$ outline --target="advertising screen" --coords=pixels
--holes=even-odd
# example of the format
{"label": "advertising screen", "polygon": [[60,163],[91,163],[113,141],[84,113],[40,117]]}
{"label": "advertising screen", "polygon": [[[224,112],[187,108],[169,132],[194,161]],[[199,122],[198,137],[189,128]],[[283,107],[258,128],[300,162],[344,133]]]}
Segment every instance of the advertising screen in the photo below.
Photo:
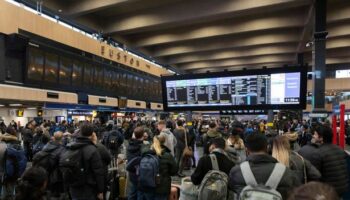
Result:
{"label": "advertising screen", "polygon": [[238,72],[215,73],[190,75],[182,75],[162,77],[163,100],[166,110],[219,110],[231,108],[242,109],[248,109],[252,108],[257,109],[298,109],[305,107],[306,91],[306,71],[300,70],[303,68],[283,68],[271,69],[253,70]]}

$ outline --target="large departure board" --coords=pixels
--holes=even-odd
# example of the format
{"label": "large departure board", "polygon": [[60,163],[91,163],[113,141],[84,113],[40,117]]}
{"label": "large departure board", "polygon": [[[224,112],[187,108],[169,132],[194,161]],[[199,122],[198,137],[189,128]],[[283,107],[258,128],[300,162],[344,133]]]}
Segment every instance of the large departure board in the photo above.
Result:
{"label": "large departure board", "polygon": [[306,72],[297,68],[290,69],[284,68],[279,69],[257,70],[237,73],[237,76],[229,72],[225,74],[220,73],[191,75],[180,75],[176,76],[162,77],[163,94],[164,106],[166,110],[219,110],[227,108],[237,108],[244,109],[244,107],[257,109],[290,108],[300,108],[305,107],[306,81]]}

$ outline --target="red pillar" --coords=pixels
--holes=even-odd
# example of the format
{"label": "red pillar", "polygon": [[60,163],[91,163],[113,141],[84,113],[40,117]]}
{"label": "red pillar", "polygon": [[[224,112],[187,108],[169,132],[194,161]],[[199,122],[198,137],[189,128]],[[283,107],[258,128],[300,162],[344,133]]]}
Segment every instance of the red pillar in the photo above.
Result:
{"label": "red pillar", "polygon": [[337,117],[335,113],[332,117],[332,121],[333,135],[333,139],[332,143],[336,145],[338,145],[337,142]]}
{"label": "red pillar", "polygon": [[339,141],[339,145],[343,150],[345,147],[345,119],[344,121],[345,115],[345,106],[346,105],[342,104],[340,106],[340,132]]}

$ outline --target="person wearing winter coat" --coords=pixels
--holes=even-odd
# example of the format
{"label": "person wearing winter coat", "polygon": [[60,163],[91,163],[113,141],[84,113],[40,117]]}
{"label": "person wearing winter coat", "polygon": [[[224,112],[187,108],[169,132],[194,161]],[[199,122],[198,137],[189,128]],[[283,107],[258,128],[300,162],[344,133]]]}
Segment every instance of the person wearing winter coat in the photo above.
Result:
{"label": "person wearing winter coat", "polygon": [[294,171],[298,178],[301,183],[306,183],[312,181],[318,181],[321,177],[321,175],[319,171],[306,159],[305,159],[297,153],[290,150],[290,144],[288,138],[285,136],[278,136],[273,139],[272,156],[278,160],[281,163],[288,167],[293,171]]}
{"label": "person wearing winter coat", "polygon": [[160,179],[159,183],[155,189],[149,189],[141,188],[139,189],[143,192],[143,196],[144,200],[167,200],[169,196],[171,188],[171,176],[173,176],[177,174],[178,168],[175,161],[174,157],[171,155],[171,151],[164,145],[166,140],[165,136],[160,135],[154,137],[152,146],[151,147],[151,151],[145,153],[150,153],[158,156],[159,158],[159,174]]}
{"label": "person wearing winter coat", "polygon": [[205,155],[207,155],[209,154],[209,150],[210,144],[212,139],[217,138],[222,138],[222,134],[221,133],[217,131],[217,126],[215,122],[211,122],[209,125],[209,129],[207,133],[203,135],[203,151]]}
{"label": "person wearing winter coat", "polygon": [[320,125],[315,128],[312,141],[313,145],[307,145],[302,148],[299,152],[304,158],[308,159],[317,167],[320,172],[322,176],[320,180],[321,182],[329,184],[335,188],[339,196],[341,196],[348,191],[349,173],[346,159],[348,155],[341,148],[336,145],[332,144],[333,136],[333,132],[331,128],[324,125]]}
{"label": "person wearing winter coat", "polygon": [[165,127],[167,126],[166,122],[161,120],[161,121],[158,122],[158,129],[160,132],[159,136],[163,136],[165,139],[164,146],[165,146],[171,151],[171,155],[174,156],[175,156],[175,147],[177,143],[177,141],[175,137],[171,131],[167,128]]}
{"label": "person wearing winter coat", "polygon": [[[218,164],[219,170],[225,172],[228,176],[229,174],[231,169],[236,164],[230,160],[226,154],[225,149],[225,140],[222,138],[214,138],[210,146],[210,152],[216,156]],[[202,181],[206,174],[211,170],[213,170],[211,159],[209,155],[205,156],[204,156],[198,161],[198,165],[194,172],[191,176],[191,181],[192,181],[194,185],[200,185]]]}
{"label": "person wearing winter coat", "polygon": [[[246,139],[246,145],[248,153],[249,154],[246,161],[248,161],[252,172],[255,178],[258,183],[266,183],[272,172],[275,166],[278,161],[267,153],[267,139],[263,134],[255,133],[250,135]],[[288,168],[286,168],[282,178],[276,190],[282,195],[283,199],[286,199],[289,191],[301,184],[300,182],[293,172]],[[247,185],[242,175],[241,166],[238,165],[232,168],[230,172],[229,181],[229,188],[237,194],[240,194],[243,189]]]}

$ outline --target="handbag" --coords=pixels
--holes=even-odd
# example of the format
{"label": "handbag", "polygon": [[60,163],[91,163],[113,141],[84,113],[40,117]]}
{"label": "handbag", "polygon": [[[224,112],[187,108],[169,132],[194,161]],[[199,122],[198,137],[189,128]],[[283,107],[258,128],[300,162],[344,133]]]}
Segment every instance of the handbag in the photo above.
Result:
{"label": "handbag", "polygon": [[184,130],[185,138],[185,148],[183,152],[183,156],[186,157],[192,157],[193,155],[193,151],[191,147],[188,147],[187,136],[187,132],[188,131]]}

